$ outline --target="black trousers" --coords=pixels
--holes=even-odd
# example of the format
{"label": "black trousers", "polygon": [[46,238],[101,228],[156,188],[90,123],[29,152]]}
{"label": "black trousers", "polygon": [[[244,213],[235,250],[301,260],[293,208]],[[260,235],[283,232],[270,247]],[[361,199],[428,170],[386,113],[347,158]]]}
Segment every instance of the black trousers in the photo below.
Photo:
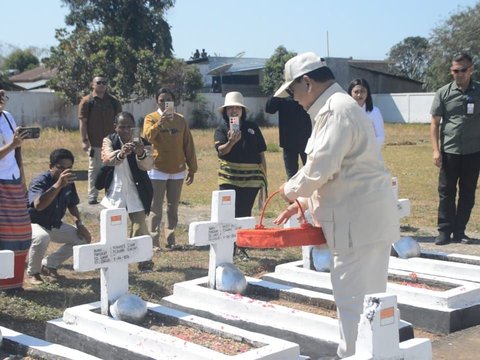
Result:
{"label": "black trousers", "polygon": [[235,217],[246,217],[251,216],[252,209],[258,192],[260,188],[244,187],[239,187],[234,185],[228,184],[223,184],[219,186],[219,190],[235,190],[236,194],[235,199]]}
{"label": "black trousers", "polygon": [[284,149],[283,150],[283,157],[286,171],[288,179],[289,179],[294,176],[297,172],[299,167],[298,162],[298,156],[299,158],[299,155],[304,166],[305,165],[307,156],[303,151],[300,152],[296,150]]}
{"label": "black trousers", "polygon": [[[438,190],[439,194],[438,221],[438,231],[448,235],[452,234],[462,235],[470,218],[471,211],[475,202],[475,193],[480,167],[480,151],[476,153],[465,155],[442,153],[442,165],[440,169]],[[456,205],[457,191],[458,185],[458,201]]]}

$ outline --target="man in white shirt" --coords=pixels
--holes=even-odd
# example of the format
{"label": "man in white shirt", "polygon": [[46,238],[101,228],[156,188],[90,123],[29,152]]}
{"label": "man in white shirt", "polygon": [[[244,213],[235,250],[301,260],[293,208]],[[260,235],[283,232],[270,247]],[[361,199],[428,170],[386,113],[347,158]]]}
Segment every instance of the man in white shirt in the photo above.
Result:
{"label": "man in white shirt", "polygon": [[[321,226],[332,254],[331,279],[340,325],[340,342],[337,353],[341,358],[354,355],[358,321],[363,310],[363,301],[366,294],[386,291],[389,257],[391,244],[400,238],[398,214],[391,186],[391,178],[387,172],[369,119],[363,110],[335,81],[334,75],[326,65],[325,61],[313,53],[303,53],[289,60],[285,65],[285,82],[274,95],[280,97],[291,96],[305,108],[313,122],[312,134],[306,146],[307,162],[290,180],[281,186],[280,191],[289,202],[298,199],[308,207],[317,226]],[[297,206],[294,202],[274,220],[280,225],[297,212]]]}

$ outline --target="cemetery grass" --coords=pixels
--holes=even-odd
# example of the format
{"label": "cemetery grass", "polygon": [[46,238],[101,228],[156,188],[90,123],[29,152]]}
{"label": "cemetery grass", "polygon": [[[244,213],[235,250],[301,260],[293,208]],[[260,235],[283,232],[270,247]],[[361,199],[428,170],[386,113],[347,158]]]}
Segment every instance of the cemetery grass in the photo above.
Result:
{"label": "cemetery grass", "polygon": [[[199,166],[199,170],[192,185],[183,188],[180,210],[181,222],[177,232],[177,242],[180,246],[173,250],[162,249],[154,254],[154,272],[144,273],[138,272],[135,265],[130,265],[130,291],[140,296],[145,300],[159,303],[162,298],[172,293],[174,283],[207,275],[208,249],[189,247],[187,238],[189,215],[182,217],[182,213],[192,214],[201,213],[204,219],[209,219],[211,192],[217,188],[217,174],[218,162],[213,146],[213,129],[193,131]],[[383,153],[388,170],[399,179],[400,197],[410,198],[412,205],[412,216],[402,220],[403,228],[415,233],[431,235],[435,232],[437,197],[436,191],[438,171],[432,164],[428,125],[412,124],[386,124],[386,143]],[[79,273],[73,271],[71,260],[58,269],[63,278],[56,281],[51,280],[40,286],[31,287],[25,282],[25,290],[16,294],[0,294],[0,325],[44,339],[46,321],[61,317],[65,308],[100,300],[99,271]],[[43,129],[41,139],[25,141],[23,148],[24,165],[28,182],[37,174],[48,169],[48,155],[54,148],[63,147],[70,149],[76,157],[74,170],[87,170],[87,156],[81,149],[79,131],[63,131],[56,129]],[[288,249],[248,250],[249,259],[235,257],[235,264],[248,276],[259,277],[268,272],[272,272],[277,264],[301,259],[301,251],[297,247]],[[267,157],[269,190],[276,190],[285,180],[285,175],[281,150],[278,146],[278,129],[273,127],[262,129],[268,145]],[[99,224],[97,215],[85,216],[85,222],[93,236],[94,242],[99,240]],[[286,204],[277,198],[266,211],[266,217],[271,219]],[[468,230],[471,234],[478,232],[480,212],[474,209]],[[78,181],[77,187],[83,204],[86,198],[86,181]],[[51,252],[56,246],[52,243],[49,248]],[[254,212],[257,217],[260,211],[256,208]]]}

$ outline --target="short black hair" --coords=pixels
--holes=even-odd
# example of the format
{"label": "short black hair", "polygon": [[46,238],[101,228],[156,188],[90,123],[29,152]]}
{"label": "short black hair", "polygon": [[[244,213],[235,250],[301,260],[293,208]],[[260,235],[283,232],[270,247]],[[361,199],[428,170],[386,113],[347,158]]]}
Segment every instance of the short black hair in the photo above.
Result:
{"label": "short black hair", "polygon": [[352,91],[355,86],[359,85],[364,87],[367,91],[367,96],[366,101],[365,103],[367,112],[371,112],[373,109],[373,101],[369,84],[366,79],[362,78],[358,78],[353,80],[350,82],[347,93],[351,96],[352,96]]}
{"label": "short black hair", "polygon": [[318,68],[307,73],[303,75],[302,76],[306,75],[315,81],[320,83],[329,81],[330,80],[335,80],[335,77],[333,73],[329,67],[325,66]]}
{"label": "short black hair", "polygon": [[129,118],[134,125],[135,123],[134,115],[129,112],[125,111],[122,111],[116,115],[114,120],[114,124],[117,124],[120,118]]}
{"label": "short black hair", "polygon": [[164,88],[162,87],[156,91],[156,96],[155,101],[158,101],[158,97],[162,94],[169,94],[172,98],[173,101],[175,101],[175,97],[172,91],[173,90],[167,89],[169,88]]}
{"label": "short black hair", "polygon": [[74,156],[72,152],[70,150],[62,148],[61,148],[53,150],[50,154],[50,165],[54,165],[59,163],[61,160],[66,159],[71,160],[73,165],[74,161]]}
{"label": "short black hair", "polygon": [[462,53],[457,55],[453,58],[453,62],[460,62],[465,61],[471,64],[473,63],[472,59],[470,55],[465,53]]}

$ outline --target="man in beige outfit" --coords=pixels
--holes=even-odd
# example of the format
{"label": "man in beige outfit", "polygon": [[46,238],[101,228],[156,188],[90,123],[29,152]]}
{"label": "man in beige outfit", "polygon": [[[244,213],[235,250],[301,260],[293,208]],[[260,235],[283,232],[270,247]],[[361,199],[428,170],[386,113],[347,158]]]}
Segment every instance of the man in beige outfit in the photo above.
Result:
{"label": "man in beige outfit", "polygon": [[[334,75],[322,59],[313,53],[303,53],[289,60],[285,65],[285,82],[274,96],[285,97],[290,95],[305,108],[313,122],[312,134],[306,146],[307,162],[290,180],[281,186],[280,191],[289,202],[298,199],[308,207],[316,224],[321,226],[332,254],[331,279],[340,325],[340,341],[337,353],[341,358],[354,355],[358,324],[363,308],[363,302],[365,294],[386,292],[389,254],[392,243],[399,239],[399,223],[396,205],[391,186],[391,178],[385,168],[371,123],[362,108],[335,82]],[[295,201],[275,219],[275,223],[283,223],[298,211]]]}

